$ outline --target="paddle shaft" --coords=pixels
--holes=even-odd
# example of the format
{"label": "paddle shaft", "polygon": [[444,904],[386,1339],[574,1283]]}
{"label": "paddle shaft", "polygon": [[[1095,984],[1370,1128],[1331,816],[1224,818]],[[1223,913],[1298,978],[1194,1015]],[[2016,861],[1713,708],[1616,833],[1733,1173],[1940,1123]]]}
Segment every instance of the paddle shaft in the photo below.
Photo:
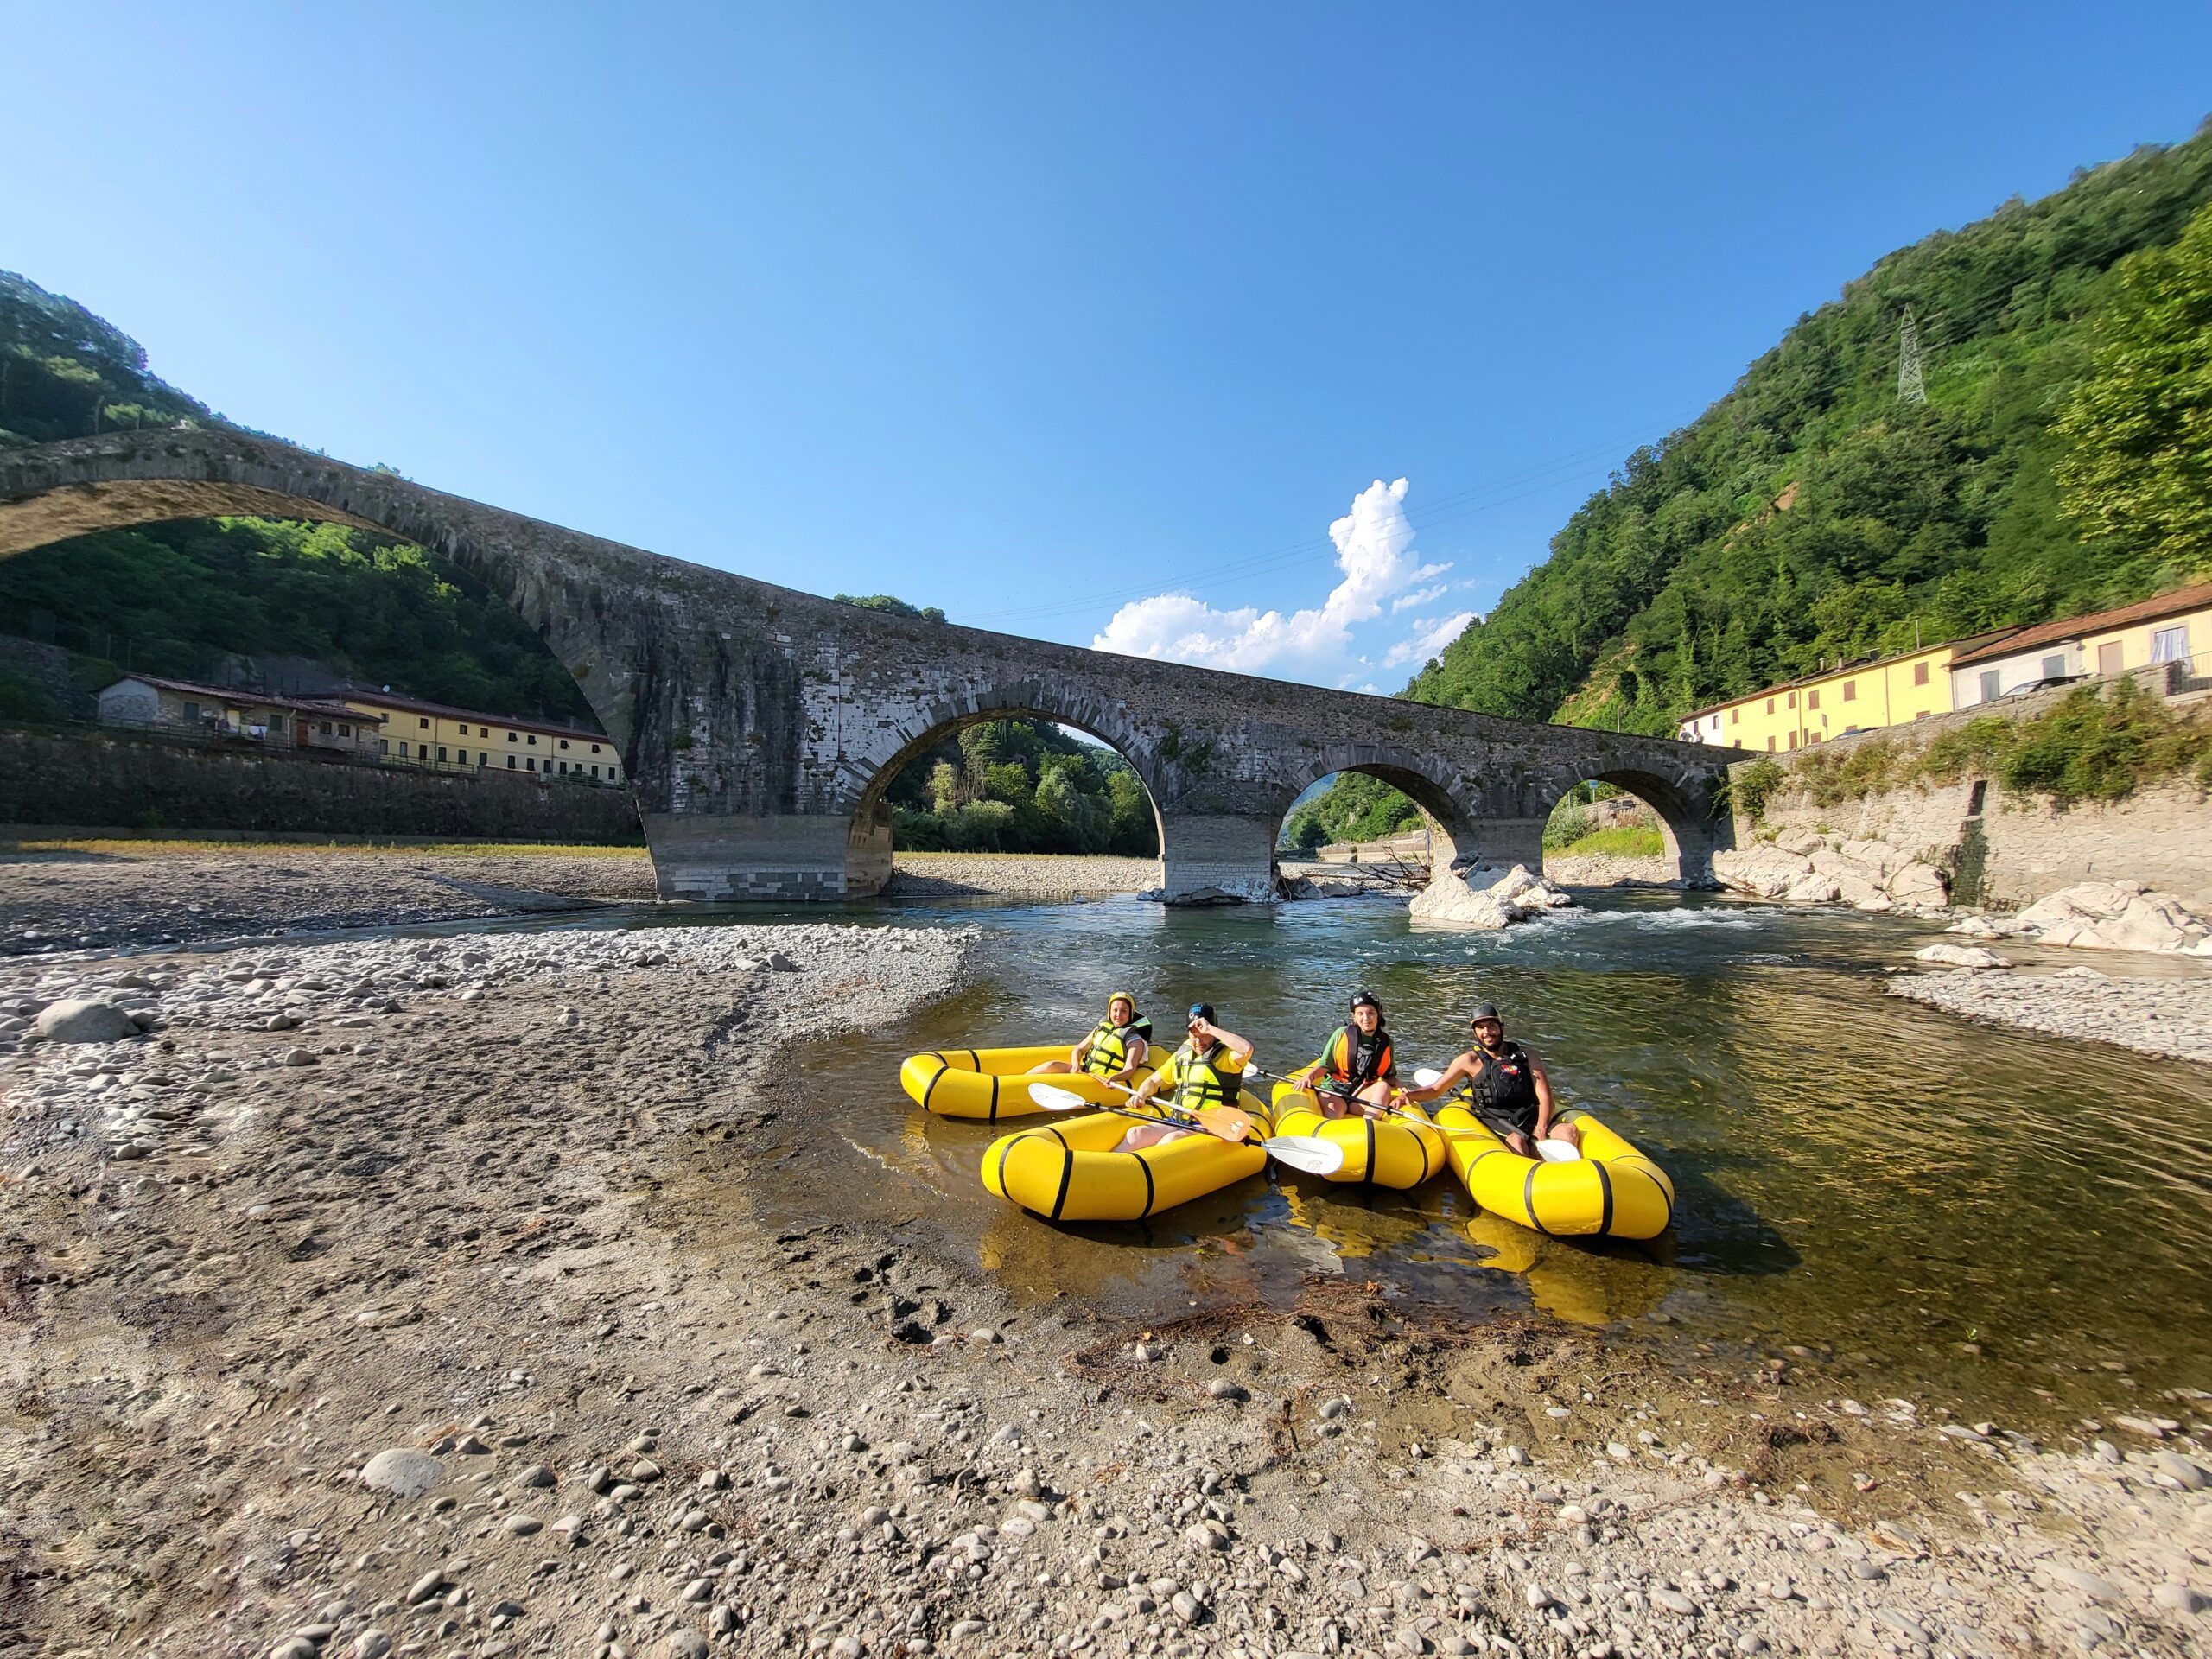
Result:
{"label": "paddle shaft", "polygon": [[[1255,1066],[1251,1070],[1272,1081],[1288,1084],[1319,1096],[1325,1090],[1313,1082],[1300,1083],[1293,1077],[1268,1072]],[[1416,1122],[1427,1122],[1427,1118],[1418,1116],[1410,1107],[1394,1107],[1389,1109],[1387,1115],[1402,1116]],[[1352,1095],[1332,1087],[1325,1091],[1344,1102],[1348,1106],[1367,1104]]]}

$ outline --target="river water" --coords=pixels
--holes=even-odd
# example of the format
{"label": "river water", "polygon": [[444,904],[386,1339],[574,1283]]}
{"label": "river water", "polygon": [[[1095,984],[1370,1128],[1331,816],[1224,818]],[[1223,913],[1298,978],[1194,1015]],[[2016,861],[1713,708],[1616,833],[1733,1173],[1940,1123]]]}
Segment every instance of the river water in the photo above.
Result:
{"label": "river water", "polygon": [[[983,981],[905,1024],[813,1050],[803,1066],[804,1112],[786,1115],[743,1154],[771,1217],[795,1224],[854,1217],[914,1230],[997,1276],[1019,1301],[1067,1298],[1141,1319],[1242,1297],[1287,1301],[1307,1273],[1342,1273],[1479,1317],[1532,1308],[1678,1353],[1687,1365],[1801,1355],[1868,1402],[1897,1395],[2044,1423],[2099,1409],[2152,1410],[2163,1388],[2212,1388],[2212,1072],[2117,1050],[1980,1027],[1881,994],[1881,972],[1939,933],[1898,919],[1655,895],[1611,900],[1500,934],[1421,930],[1397,906],[1367,900],[1181,911],[1128,900],[1020,907],[874,906],[849,913],[876,923],[982,922],[992,934]],[[1280,1169],[1138,1225],[1052,1226],[986,1194],[977,1175],[990,1127],[925,1115],[899,1088],[899,1060],[921,1049],[1075,1039],[1096,1018],[1110,990],[1133,990],[1167,1033],[1191,1001],[1206,999],[1272,1071],[1310,1058],[1360,986],[1384,1001],[1402,1068],[1447,1060],[1477,1001],[1499,1003],[1513,1035],[1541,1053],[1561,1101],[1595,1111],[1666,1166],[1679,1192],[1674,1232],[1646,1247],[1551,1241],[1475,1210],[1447,1173],[1412,1193],[1367,1192]]]}

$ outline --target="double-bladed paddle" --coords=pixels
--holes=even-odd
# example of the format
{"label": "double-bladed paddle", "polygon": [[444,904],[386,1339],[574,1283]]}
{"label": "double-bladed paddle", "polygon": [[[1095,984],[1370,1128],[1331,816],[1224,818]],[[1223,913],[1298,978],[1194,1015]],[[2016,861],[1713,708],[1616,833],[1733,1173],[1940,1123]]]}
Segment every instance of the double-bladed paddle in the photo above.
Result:
{"label": "double-bladed paddle", "polygon": [[[1249,1141],[1255,1126],[1248,1115],[1231,1107],[1208,1107],[1192,1113],[1159,1102],[1147,1103],[1149,1109],[1139,1110],[1090,1102],[1071,1090],[1044,1083],[1033,1083],[1028,1087],[1031,1100],[1050,1113],[1093,1109],[1146,1122],[1205,1132],[1233,1144]],[[1277,1136],[1261,1139],[1258,1143],[1269,1156],[1306,1173],[1323,1175],[1337,1173],[1344,1162],[1343,1149],[1317,1137]]]}

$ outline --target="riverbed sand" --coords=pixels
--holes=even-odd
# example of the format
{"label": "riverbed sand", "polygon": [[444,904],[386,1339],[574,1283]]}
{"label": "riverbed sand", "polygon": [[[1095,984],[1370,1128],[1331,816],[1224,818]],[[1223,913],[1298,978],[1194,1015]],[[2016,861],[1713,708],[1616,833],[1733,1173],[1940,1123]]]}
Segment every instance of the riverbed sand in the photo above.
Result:
{"label": "riverbed sand", "polygon": [[[1125,1325],[1065,1297],[1019,1307],[976,1268],[830,1214],[796,1227],[755,1213],[785,1169],[747,1156],[751,1134],[795,1106],[784,1077],[810,1041],[899,1016],[977,971],[976,936],[961,930],[794,925],[369,940],[0,964],[1,1296],[0,1516],[11,1567],[1,1626],[22,1652],[428,1655],[1649,1654],[2201,1650],[2212,1548],[2202,1398],[2154,1401],[2044,1446],[1907,1400],[1841,1400],[1801,1351],[1680,1375],[1626,1341],[1529,1320],[1471,1327],[1350,1277],[1317,1275],[1292,1306],[1175,1306]],[[105,1001],[146,1033],[99,1045],[25,1040],[35,1003]]]}

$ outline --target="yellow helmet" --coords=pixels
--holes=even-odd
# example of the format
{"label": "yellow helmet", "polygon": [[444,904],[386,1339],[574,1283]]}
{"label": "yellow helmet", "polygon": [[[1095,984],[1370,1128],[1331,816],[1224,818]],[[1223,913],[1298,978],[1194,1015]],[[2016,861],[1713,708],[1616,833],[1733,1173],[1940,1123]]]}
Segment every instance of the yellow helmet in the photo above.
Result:
{"label": "yellow helmet", "polygon": [[1116,1001],[1125,1001],[1128,1002],[1134,1014],[1138,1011],[1140,1006],[1133,995],[1126,991],[1116,991],[1109,997],[1109,1008],[1110,1012],[1111,1004]]}

